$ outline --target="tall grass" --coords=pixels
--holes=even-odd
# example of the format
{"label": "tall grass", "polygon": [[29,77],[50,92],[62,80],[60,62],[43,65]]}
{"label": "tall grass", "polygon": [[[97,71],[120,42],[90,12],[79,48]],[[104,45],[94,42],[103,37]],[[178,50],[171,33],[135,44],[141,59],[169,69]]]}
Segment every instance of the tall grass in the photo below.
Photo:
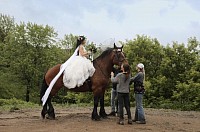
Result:
{"label": "tall grass", "polygon": [[30,108],[35,108],[39,107],[39,105],[31,102],[27,102],[14,98],[10,99],[0,99],[0,111],[8,111],[12,112],[16,110],[18,110]]}

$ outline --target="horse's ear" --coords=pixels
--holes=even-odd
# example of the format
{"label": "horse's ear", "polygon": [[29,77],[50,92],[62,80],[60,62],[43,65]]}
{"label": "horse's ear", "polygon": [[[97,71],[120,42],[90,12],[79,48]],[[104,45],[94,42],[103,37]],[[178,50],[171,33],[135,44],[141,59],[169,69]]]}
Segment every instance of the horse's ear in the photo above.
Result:
{"label": "horse's ear", "polygon": [[117,47],[114,42],[114,49],[117,49]]}
{"label": "horse's ear", "polygon": [[121,48],[122,50],[123,48],[123,44]]}

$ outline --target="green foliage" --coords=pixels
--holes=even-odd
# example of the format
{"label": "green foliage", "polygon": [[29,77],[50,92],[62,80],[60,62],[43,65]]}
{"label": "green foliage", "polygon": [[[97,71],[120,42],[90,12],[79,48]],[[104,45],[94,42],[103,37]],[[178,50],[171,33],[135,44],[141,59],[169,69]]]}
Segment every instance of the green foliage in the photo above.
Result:
{"label": "green foliage", "polygon": [[5,41],[8,36],[9,33],[13,31],[14,27],[14,18],[11,18],[10,16],[2,14],[0,14],[0,67],[6,67],[10,66],[6,63],[5,52],[6,52],[5,49],[6,44]]}
{"label": "green foliage", "polygon": [[[25,103],[16,99],[18,99],[35,102],[39,102],[39,92],[42,80],[45,73],[48,69],[56,64],[59,64],[64,62],[71,56],[75,49],[76,45],[77,36],[72,34],[66,35],[60,40],[57,39],[57,33],[55,32],[53,27],[35,24],[30,22],[26,23],[15,24],[14,19],[6,15],[0,14],[0,98],[5,99],[15,98],[6,102],[6,100],[0,100],[0,106],[4,106],[11,101],[10,105],[9,109],[11,110],[21,109],[19,105]],[[144,96],[144,105],[148,107],[173,109],[190,110],[200,110],[200,42],[194,37],[189,38],[187,44],[179,44],[178,42],[174,42],[170,45],[165,46],[161,45],[157,39],[142,35],[143,36],[137,35],[135,39],[123,41],[124,51],[131,67],[132,75],[136,74],[135,66],[139,63],[143,63],[145,66],[145,84],[146,92]],[[77,104],[84,103],[93,104],[93,96],[91,92],[85,93],[75,93],[69,92],[65,89],[62,89],[53,100],[55,102],[65,104],[70,104],[72,103]],[[86,48],[90,50],[93,49],[95,53],[93,58],[96,58],[101,52],[101,50],[96,48],[96,46],[92,41]],[[105,105],[110,106],[110,98],[111,84],[105,94]],[[131,106],[134,105],[133,85],[131,85],[130,92]]]}
{"label": "green foliage", "polygon": [[159,66],[161,65],[162,60],[164,56],[163,48],[157,40],[158,39],[151,39],[150,37],[144,36],[139,36],[139,35],[133,40],[127,40],[127,42],[122,44],[124,44],[124,52],[125,52],[128,59],[130,66],[131,64],[133,74],[135,74],[136,71],[135,70],[136,65],[141,62],[142,63],[146,66],[145,69],[146,75],[147,73],[146,79],[151,78],[157,77],[159,74],[159,70],[160,70]]}
{"label": "green foliage", "polygon": [[35,104],[30,102],[26,102],[21,100],[15,99],[17,98],[13,98],[11,99],[0,99],[0,110],[9,110],[10,112],[14,112],[13,111],[22,109],[27,108],[34,108],[39,106]]}
{"label": "green foliage", "polygon": [[66,58],[69,58],[73,53],[76,47],[77,36],[75,36],[71,34],[67,35],[66,36],[65,34],[64,39],[60,40],[59,44],[62,46],[60,47],[66,51]]}
{"label": "green foliage", "polygon": [[179,44],[175,41],[170,47],[169,45],[165,47],[161,46],[157,40],[158,39],[152,39],[146,36],[140,36],[138,35],[135,39],[126,41],[124,50],[131,66],[133,76],[136,72],[134,71],[136,64],[142,62],[145,66],[145,75],[146,80],[145,85],[146,91],[144,101],[145,99],[145,106],[149,107],[162,108],[166,108],[188,110],[199,110],[200,106],[199,97],[200,93],[199,91],[200,83],[199,79],[200,79],[199,65],[200,55],[199,51],[200,43],[194,38],[188,38],[188,48],[183,44]]}
{"label": "green foliage", "polygon": [[55,99],[52,100],[55,102],[65,104],[73,104],[71,103],[75,104],[84,103],[89,103],[89,104],[93,103],[93,96],[92,92],[79,93],[71,92],[67,92],[66,95],[62,95],[62,93],[58,94],[60,96],[56,96]]}
{"label": "green foliage", "polygon": [[73,54],[74,49],[75,51],[77,40],[77,36],[72,35],[74,34],[68,34],[70,35],[66,35],[65,34],[64,39],[60,40],[61,45],[62,43],[63,48],[68,49],[66,50],[71,49]]}
{"label": "green foliage", "polygon": [[14,26],[14,18],[11,18],[10,16],[2,14],[0,14],[0,42],[4,43],[5,41],[5,39],[12,30],[13,30]]}
{"label": "green foliage", "polygon": [[92,43],[86,46],[87,50],[91,51],[92,53],[96,53],[97,51],[96,45],[92,42]]}
{"label": "green foliage", "polygon": [[1,98],[5,99],[16,98],[24,99],[25,91],[25,87],[21,82],[20,84],[21,80],[18,77],[18,76],[9,71],[7,68],[4,68],[0,69],[0,97]]}
{"label": "green foliage", "polygon": [[8,59],[7,59],[10,66],[10,70],[11,70],[21,78],[22,82],[22,83],[26,85],[26,101],[29,101],[29,97],[32,93],[33,96],[37,96],[38,90],[36,92],[36,90],[40,85],[41,79],[49,67],[54,65],[59,62],[61,63],[63,59],[63,54],[61,50],[55,45],[54,45],[56,41],[55,39],[57,35],[54,31],[54,29],[48,26],[49,25],[45,26],[29,23],[26,24],[22,23],[20,25],[16,25],[14,32],[13,32],[9,34],[7,39],[6,40],[7,45],[5,48],[7,52],[6,53]]}

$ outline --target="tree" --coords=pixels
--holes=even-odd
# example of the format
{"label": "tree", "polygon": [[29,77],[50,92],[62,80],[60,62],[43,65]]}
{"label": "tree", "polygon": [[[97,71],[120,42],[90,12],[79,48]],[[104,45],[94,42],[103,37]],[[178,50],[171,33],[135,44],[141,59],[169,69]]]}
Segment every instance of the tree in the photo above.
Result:
{"label": "tree", "polygon": [[5,47],[5,40],[8,35],[14,28],[14,18],[9,17],[11,16],[0,14],[0,67],[7,67],[10,65],[6,64],[5,55],[4,57]]}
{"label": "tree", "polygon": [[69,58],[71,55],[72,55],[76,47],[77,36],[72,35],[74,34],[70,34],[68,35],[64,35],[64,39],[61,39],[60,42],[61,46],[65,51],[66,49],[66,52]]}
{"label": "tree", "polygon": [[[15,31],[9,34],[9,38],[7,40],[7,46],[6,48],[8,60],[10,61],[11,69],[21,78],[23,82],[26,86],[26,101],[28,102],[30,99],[30,92],[34,93],[36,87],[38,87],[41,81],[43,75],[48,68],[56,63],[60,61],[61,62],[63,58],[62,59],[62,55],[56,54],[58,53],[58,49],[55,44],[57,34],[52,27],[34,24],[32,23],[22,23],[18,25],[16,25]],[[37,93],[39,93],[38,90]]]}
{"label": "tree", "polygon": [[141,62],[142,63],[145,65],[146,74],[147,78],[153,78],[159,75],[160,74],[159,72],[160,68],[159,67],[161,64],[162,60],[164,56],[163,48],[160,44],[157,39],[152,39],[149,37],[145,36],[141,36],[137,35],[137,37],[133,40],[127,40],[126,44],[125,42],[124,45],[124,52],[125,52],[129,62],[131,65],[133,70],[134,70],[136,65]]}
{"label": "tree", "polygon": [[179,67],[183,66],[182,67],[180,74],[178,70],[178,75],[176,81],[175,89],[173,92],[172,100],[178,100],[181,105],[182,109],[187,110],[200,110],[200,96],[199,98],[200,92],[200,88],[199,90],[200,84],[200,52],[199,45],[200,47],[200,42],[197,41],[196,38],[189,38],[188,41],[188,48],[185,48],[184,53],[182,53],[181,58],[184,61],[180,61],[180,57],[178,60],[179,60]]}
{"label": "tree", "polygon": [[8,36],[9,32],[13,30],[14,26],[14,18],[11,17],[7,15],[1,14],[0,15],[0,42],[5,43],[5,38]]}
{"label": "tree", "polygon": [[[6,60],[6,56],[5,55],[6,51],[5,49],[6,45],[5,41],[8,36],[10,32],[12,32],[15,26],[14,23],[14,18],[10,17],[11,16],[5,15],[0,13],[0,98],[6,98],[13,97],[13,93],[10,91],[14,91],[13,86],[16,85],[18,80],[14,80],[11,85],[10,82],[16,76],[11,75],[11,71],[10,73],[9,68],[8,60]],[[16,93],[18,93],[19,89]]]}
{"label": "tree", "polygon": [[169,109],[169,102],[171,102],[175,104],[174,107],[188,110],[191,109],[196,110],[200,105],[199,100],[200,100],[199,96],[200,92],[199,87],[200,85],[199,80],[200,76],[199,67],[200,67],[199,62],[200,58],[199,47],[199,42],[194,38],[188,38],[188,45],[186,48],[185,44],[180,44],[177,42],[173,42],[172,46],[167,46],[165,47],[161,46],[157,39],[152,39],[146,36],[140,36],[138,35],[135,39],[131,40],[127,40],[124,44],[124,51],[132,68],[133,76],[135,73],[135,67],[137,63],[142,62],[145,66],[146,79],[145,84],[146,89],[145,98],[146,103],[150,106],[163,107],[167,104]]}

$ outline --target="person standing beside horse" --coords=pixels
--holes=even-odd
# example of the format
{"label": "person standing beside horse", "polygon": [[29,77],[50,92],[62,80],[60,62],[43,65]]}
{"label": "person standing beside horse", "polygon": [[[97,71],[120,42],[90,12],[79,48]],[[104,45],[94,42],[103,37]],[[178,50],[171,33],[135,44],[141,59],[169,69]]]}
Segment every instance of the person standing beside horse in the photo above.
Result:
{"label": "person standing beside horse", "polygon": [[[112,83],[111,98],[111,114],[110,112],[109,116],[115,116],[116,114],[117,112],[118,114],[118,106],[117,91],[117,83]],[[117,66],[114,66],[112,71],[114,74],[114,78],[120,71],[121,73],[120,66],[116,65]]]}
{"label": "person standing beside horse", "polygon": [[114,78],[114,73],[111,73],[111,80],[113,83],[117,83],[118,84],[117,86],[119,109],[119,122],[117,122],[121,125],[124,125],[124,116],[123,107],[125,106],[126,111],[128,116],[128,124],[132,124],[132,121],[130,109],[130,96],[129,98],[130,87],[129,87],[131,75],[130,77],[130,66],[127,64],[123,64],[121,67],[122,73],[117,74],[116,78],[115,76]]}
{"label": "person standing beside horse", "polygon": [[144,66],[142,63],[139,63],[136,67],[136,68],[138,72],[132,79],[131,77],[131,82],[134,82],[134,88],[135,98],[136,104],[135,117],[133,121],[134,122],[138,123],[139,124],[146,124],[144,112],[143,106],[142,102],[144,93],[145,91],[143,82],[145,77],[145,73]]}

